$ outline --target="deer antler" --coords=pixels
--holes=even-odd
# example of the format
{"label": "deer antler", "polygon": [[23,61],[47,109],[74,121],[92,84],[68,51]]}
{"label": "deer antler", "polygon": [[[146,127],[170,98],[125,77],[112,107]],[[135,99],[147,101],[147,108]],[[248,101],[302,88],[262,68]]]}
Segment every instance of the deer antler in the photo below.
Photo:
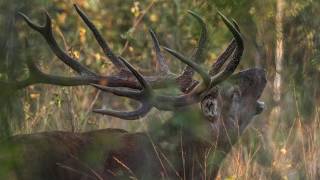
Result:
{"label": "deer antler", "polygon": [[[201,27],[201,32],[198,44],[197,49],[191,58],[194,61],[200,64],[201,63],[203,63],[204,59],[204,53],[207,42],[207,27],[204,21],[199,15],[194,12],[189,10],[188,13],[192,15],[198,22]],[[192,90],[191,88],[194,88],[198,83],[198,82],[193,80],[192,78],[194,74],[194,70],[189,66],[186,66],[181,74],[178,78],[180,80],[185,83],[185,88],[190,88],[188,89],[185,90],[188,91]]]}
{"label": "deer antler", "polygon": [[[161,110],[172,110],[199,102],[203,93],[212,87],[216,85],[227,78],[233,73],[240,61],[243,51],[243,42],[237,25],[233,26],[231,22],[223,15],[219,13],[222,19],[232,33],[234,37],[234,41],[236,45],[230,61],[224,70],[217,73],[212,76],[195,63],[189,60],[179,53],[171,49],[164,47],[164,49],[181,61],[186,64],[190,67],[192,71],[198,72],[202,78],[202,80],[193,90],[188,93],[181,95],[177,96],[173,96],[157,95],[153,92],[152,88],[148,82],[144,79],[142,75],[138,72],[125,60],[121,58],[122,61],[128,68],[132,73],[138,80],[144,88],[144,89],[139,92],[130,90],[119,89],[92,84],[96,87],[104,91],[110,92],[115,94],[115,95],[127,97],[140,101],[142,105],[136,111],[128,112],[122,112],[110,110],[100,109],[94,110],[94,112],[117,117],[129,120],[136,119],[146,114],[150,110],[154,107]],[[224,63],[226,59],[219,58],[219,65]],[[228,58],[230,55],[228,48],[224,56]],[[222,67],[216,67],[215,65],[216,69],[220,69]],[[232,46],[229,46],[229,49],[232,49]]]}
{"label": "deer antler", "polygon": [[[126,67],[112,51],[95,26],[78,6],[74,5],[77,12],[83,20],[84,22],[92,32],[95,38],[105,54],[111,61],[119,71],[119,74],[112,76],[101,76],[92,71],[71,57],[59,47],[53,35],[50,16],[46,13],[46,22],[44,26],[35,25],[27,16],[22,13],[19,13],[24,19],[30,27],[41,34],[47,42],[54,53],[59,59],[72,69],[76,71],[80,76],[76,77],[64,77],[54,76],[43,73],[39,70],[40,74],[34,75],[40,78],[31,78],[33,75],[30,69],[30,78],[20,82],[14,82],[17,84],[16,88],[20,89],[32,84],[43,83],[66,86],[87,85],[91,83],[99,84],[111,87],[126,87],[136,89],[140,89],[142,88],[126,68]],[[185,75],[183,72],[181,75],[177,75],[171,72],[170,71],[160,50],[160,46],[157,38],[154,32],[150,29],[150,33],[153,41],[157,59],[157,67],[159,67],[161,76],[146,76],[144,77],[150,84],[154,88],[164,88],[171,84],[175,83],[179,85],[180,89],[184,92],[193,88],[190,83],[197,84],[197,81],[193,80],[191,76]],[[188,12],[194,17],[203,24],[202,19],[192,12]],[[199,47],[200,47],[206,37],[202,35],[199,41]],[[202,48],[197,49],[196,54],[200,54]],[[206,29],[201,31],[207,32]]]}
{"label": "deer antler", "polygon": [[48,14],[46,12],[46,21],[45,25],[41,26],[34,24],[27,16],[22,13],[19,13],[24,19],[30,27],[41,34],[45,39],[56,56],[63,62],[72,69],[76,71],[80,76],[76,77],[65,77],[50,75],[41,72],[30,58],[28,58],[27,63],[30,75],[27,79],[15,83],[15,88],[20,89],[32,84],[41,83],[51,84],[58,85],[67,86],[86,85],[90,83],[108,82],[108,86],[114,86],[137,87],[134,82],[128,80],[120,76],[101,76],[93,72],[87,68],[71,57],[60,48],[57,43],[53,35],[52,28],[51,20]]}
{"label": "deer antler", "polygon": [[[234,51],[236,47],[236,43],[235,39],[233,39],[223,53],[219,55],[219,56],[215,62],[212,66],[209,72],[210,75],[212,76],[218,73],[223,65],[229,58]],[[232,20],[234,26],[240,33],[240,29],[238,25],[235,20]]]}
{"label": "deer antler", "polygon": [[[74,5],[77,12],[93,34],[95,38],[105,54],[120,72],[116,75],[112,76],[102,76],[92,71],[71,57],[64,51],[59,46],[53,35],[51,20],[46,12],[46,21],[45,25],[41,26],[34,24],[26,15],[19,13],[31,28],[40,33],[48,43],[50,48],[57,57],[64,63],[79,74],[79,76],[73,77],[68,77],[56,76],[43,73],[28,56],[27,65],[30,74],[28,78],[19,82],[6,83],[19,89],[32,84],[43,83],[66,86],[87,85],[91,85],[104,91],[110,92],[118,96],[124,96],[138,101],[142,104],[137,110],[130,112],[122,112],[102,109],[94,110],[94,112],[105,114],[129,120],[136,119],[146,114],[154,107],[161,110],[171,110],[199,102],[203,93],[209,89],[227,78],[233,73],[240,61],[243,50],[243,42],[240,34],[238,25],[233,20],[233,24],[223,15],[219,13],[223,21],[232,33],[234,38],[226,50],[219,57],[208,74],[198,63],[204,62],[203,54],[207,40],[207,30],[206,25],[200,16],[190,10],[189,13],[198,21],[201,26],[201,34],[199,40],[197,49],[190,60],[179,53],[169,48],[164,47],[165,50],[187,65],[183,72],[179,75],[174,74],[170,71],[168,66],[161,51],[159,42],[154,32],[149,29],[156,53],[157,65],[160,76],[143,76],[132,67],[124,58],[116,56],[112,51],[95,26],[78,6]],[[170,82],[176,82],[184,94],[177,96],[157,95],[153,89],[162,88],[167,87]],[[202,81],[200,82],[191,79],[195,71],[200,74]],[[221,67],[230,57],[230,61],[222,72]]]}
{"label": "deer antler", "polygon": [[[185,91],[193,89],[192,83],[197,84],[198,81],[192,80],[192,76],[183,73],[179,76],[171,72],[160,49],[159,42],[153,30],[149,29],[150,34],[153,42],[156,55],[157,70],[160,74],[156,76],[146,76],[144,77],[150,84],[153,88],[164,88],[171,83],[170,82],[178,84],[182,92],[187,92]],[[79,7],[75,5],[76,10],[80,16],[89,28],[93,33],[99,44],[102,48],[107,56],[117,68],[121,71],[119,75],[124,75],[130,77],[130,75],[123,64],[114,54],[108,46],[93,24]],[[202,25],[202,31],[201,36],[199,40],[199,47],[195,54],[197,58],[200,57],[204,48],[204,45],[207,38],[206,35],[207,30],[204,22],[198,15],[191,11],[188,12]],[[130,79],[133,81],[135,79]]]}
{"label": "deer antler", "polygon": [[[207,30],[206,25],[201,17],[195,13],[191,11],[188,11],[192,16],[196,18],[201,26],[202,30],[201,29],[201,34],[198,45],[198,49],[194,54],[191,59],[196,62],[199,63],[203,63],[204,59],[203,54],[207,41]],[[214,64],[213,64],[209,73],[210,77],[218,73],[223,65],[229,58],[234,51],[236,47],[236,41],[233,39],[225,50],[217,59]],[[199,83],[192,80],[192,76],[194,75],[194,71],[193,70],[190,66],[186,66],[183,72],[179,78],[182,78],[184,82],[187,82],[186,89],[187,87],[191,88],[195,88],[193,87]],[[239,26],[238,25],[235,20],[231,20],[236,29],[240,32]]]}

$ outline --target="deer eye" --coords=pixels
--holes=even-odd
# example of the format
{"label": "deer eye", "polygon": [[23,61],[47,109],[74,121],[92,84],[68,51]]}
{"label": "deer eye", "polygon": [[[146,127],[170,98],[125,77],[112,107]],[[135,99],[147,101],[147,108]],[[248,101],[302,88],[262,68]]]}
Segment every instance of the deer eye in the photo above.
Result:
{"label": "deer eye", "polygon": [[202,101],[201,106],[203,113],[210,121],[214,121],[218,119],[220,115],[220,109],[218,101],[218,99],[212,96],[206,96]]}

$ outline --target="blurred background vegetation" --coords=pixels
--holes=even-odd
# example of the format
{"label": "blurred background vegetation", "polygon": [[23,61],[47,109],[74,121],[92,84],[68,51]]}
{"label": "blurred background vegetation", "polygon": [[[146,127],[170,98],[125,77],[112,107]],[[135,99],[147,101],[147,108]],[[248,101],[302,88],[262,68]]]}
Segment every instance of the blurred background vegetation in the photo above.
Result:
{"label": "blurred background vegetation", "polygon": [[[148,28],[154,29],[157,33],[161,43],[188,55],[192,54],[199,36],[200,29],[196,21],[186,13],[189,9],[199,13],[206,21],[210,31],[210,39],[206,56],[207,60],[202,67],[209,67],[228,44],[232,37],[217,15],[217,10],[238,22],[245,39],[245,53],[238,70],[254,67],[263,67],[268,72],[268,83],[262,98],[266,105],[266,110],[255,121],[227,159],[221,169],[219,177],[223,179],[267,179],[272,178],[295,179],[320,179],[320,125],[319,121],[320,95],[320,19],[318,15],[320,10],[320,2],[313,0],[270,0],[266,1],[256,0],[130,0],[70,0],[0,0],[0,80],[12,81],[26,77],[28,73],[25,65],[26,53],[30,54],[43,71],[55,74],[70,76],[74,73],[56,58],[40,35],[29,28],[17,14],[18,10],[25,13],[33,20],[40,23],[44,22],[44,10],[49,12],[53,20],[53,30],[61,46],[82,63],[102,74],[112,74],[113,68],[110,62],[105,57],[90,32],[73,9],[73,3],[77,3],[88,15],[102,33],[116,54],[120,54],[125,57],[145,74],[152,74],[154,70],[154,54]],[[144,123],[152,123],[159,119],[165,118],[168,114],[156,110],[141,121],[128,123],[120,120],[91,113],[91,108],[101,106],[130,109],[132,105],[128,100],[104,94],[90,87],[60,87],[48,85],[33,85],[23,90],[7,95],[0,96],[0,139],[15,134],[57,130],[61,130],[78,132],[111,127],[123,128],[132,131],[144,130]],[[172,71],[179,72],[183,65],[167,56]],[[25,45],[26,38],[29,43],[28,50]]]}

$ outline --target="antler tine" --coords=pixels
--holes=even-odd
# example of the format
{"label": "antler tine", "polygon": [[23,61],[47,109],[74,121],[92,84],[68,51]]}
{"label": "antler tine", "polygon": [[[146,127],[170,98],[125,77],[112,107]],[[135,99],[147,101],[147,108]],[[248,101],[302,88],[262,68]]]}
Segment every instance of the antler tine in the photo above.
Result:
{"label": "antler tine", "polygon": [[89,20],[88,16],[75,4],[74,3],[74,7],[81,18],[91,31],[93,34],[98,43],[104,52],[105,54],[118,69],[121,70],[125,69],[125,67],[124,65],[112,51],[105,40],[104,39],[93,23]]}
{"label": "antler tine", "polygon": [[194,12],[190,10],[189,9],[188,13],[197,20],[201,27],[201,32],[200,37],[198,42],[198,46],[197,49],[192,58],[194,60],[198,63],[203,63],[204,59],[204,57],[203,57],[207,42],[207,26],[203,19],[197,14]]}
{"label": "antler tine", "polygon": [[67,65],[78,73],[82,75],[93,76],[97,76],[96,74],[87,68],[71,57],[60,48],[57,43],[53,35],[52,30],[52,26],[51,19],[48,13],[46,11],[46,22],[44,26],[40,26],[35,24],[24,14],[20,12],[19,13],[31,28],[38,32],[44,37],[51,49],[57,57]]}
{"label": "antler tine", "polygon": [[142,86],[142,90],[139,91],[130,89],[119,89],[119,88],[103,86],[98,84],[94,84],[92,83],[91,85],[104,91],[112,93],[117,95],[120,96],[130,97],[130,98],[139,100],[143,98],[145,98],[145,96],[150,96],[152,93],[152,88],[150,85],[136,69],[128,62],[122,57],[119,57],[119,58],[123,63],[130,71]]}
{"label": "antler tine", "polygon": [[237,23],[235,19],[232,18],[231,20],[233,25],[236,29],[239,33],[240,32],[240,28],[238,23]]}
{"label": "antler tine", "polygon": [[122,57],[120,56],[119,58],[126,66],[139,82],[143,88],[142,91],[143,91],[147,94],[151,94],[152,93],[152,89],[150,85],[136,69],[127,61]]}
{"label": "antler tine", "polygon": [[161,52],[160,45],[157,37],[155,33],[152,29],[149,29],[149,32],[152,38],[153,43],[155,52],[156,53],[157,67],[156,65],[157,71],[159,71],[160,73],[169,74],[170,72],[169,68],[165,61],[165,59],[162,53]]}
{"label": "antler tine", "polygon": [[[200,38],[199,37],[197,48],[191,59],[197,62],[198,63],[202,63],[204,60],[203,56],[204,52],[207,42],[207,28],[206,24],[202,18],[196,13],[190,10],[188,10],[188,13],[197,20],[201,27],[201,31]],[[192,76],[193,78],[194,73],[193,69],[189,66],[186,66],[181,74],[179,78],[181,78],[185,80],[187,79],[191,79],[190,80],[186,82],[189,82],[189,86],[191,86],[194,81],[192,81]]]}
{"label": "antler tine", "polygon": [[150,105],[146,104],[142,104],[138,109],[138,110],[133,111],[129,112],[117,111],[113,110],[99,109],[94,109],[93,112],[105,115],[107,115],[119,118],[125,120],[135,120],[140,118],[144,116],[150,111],[152,107]]}
{"label": "antler tine", "polygon": [[166,47],[163,47],[165,50],[174,56],[181,61],[189,66],[194,70],[199,73],[203,80],[204,84],[209,86],[210,82],[210,76],[204,71],[206,70],[203,70],[201,66],[198,65],[190,60],[189,60],[185,57],[176,51]]}
{"label": "antler tine", "polygon": [[120,118],[127,120],[134,120],[144,116],[146,114],[152,109],[150,102],[152,102],[152,99],[153,91],[150,85],[136,69],[128,62],[122,57],[118,57],[122,62],[130,71],[136,78],[143,88],[141,91],[126,90],[114,88],[99,86],[101,85],[94,85],[94,86],[103,90],[109,92],[113,93],[119,96],[123,96],[138,100],[141,102],[141,105],[137,110],[129,112],[116,111],[112,110],[100,109],[96,109],[92,111],[94,112],[112,116]]}
{"label": "antler tine", "polygon": [[118,96],[128,97],[129,98],[139,100],[141,97],[141,92],[136,90],[128,89],[120,89],[118,88],[105,86],[97,84],[90,83],[90,85],[91,85],[103,91],[111,93]]}
{"label": "antler tine", "polygon": [[[237,47],[243,49],[243,41],[241,35],[242,34],[238,31],[239,27],[237,23],[233,20],[233,23],[232,23],[220,12],[218,12],[219,15],[222,19],[225,24],[231,32],[233,35],[237,43]],[[234,26],[233,24],[234,22]]]}
{"label": "antler tine", "polygon": [[[228,46],[223,53],[221,53],[215,62],[212,66],[209,72],[209,75],[212,76],[216,75],[220,70],[224,63],[227,61],[234,51],[236,47],[236,42],[233,38],[232,40]],[[235,28],[240,32],[240,29],[238,25],[234,19],[232,19],[232,22]]]}
{"label": "antler tine", "polygon": [[226,25],[233,35],[236,43],[236,47],[234,52],[229,63],[224,70],[215,75],[211,78],[211,86],[213,86],[219,83],[228,77],[234,72],[240,61],[243,53],[244,47],[243,41],[240,32],[237,30],[238,26],[235,22],[235,26],[233,25],[232,24],[222,13],[218,12],[223,21]]}

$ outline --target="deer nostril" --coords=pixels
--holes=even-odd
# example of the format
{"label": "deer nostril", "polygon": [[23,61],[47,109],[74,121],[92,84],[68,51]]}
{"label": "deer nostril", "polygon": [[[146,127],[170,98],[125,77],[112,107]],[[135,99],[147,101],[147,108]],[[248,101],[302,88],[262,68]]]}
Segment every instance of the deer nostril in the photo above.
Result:
{"label": "deer nostril", "polygon": [[256,104],[256,113],[254,114],[259,114],[263,111],[265,107],[265,103],[261,101],[257,101]]}

